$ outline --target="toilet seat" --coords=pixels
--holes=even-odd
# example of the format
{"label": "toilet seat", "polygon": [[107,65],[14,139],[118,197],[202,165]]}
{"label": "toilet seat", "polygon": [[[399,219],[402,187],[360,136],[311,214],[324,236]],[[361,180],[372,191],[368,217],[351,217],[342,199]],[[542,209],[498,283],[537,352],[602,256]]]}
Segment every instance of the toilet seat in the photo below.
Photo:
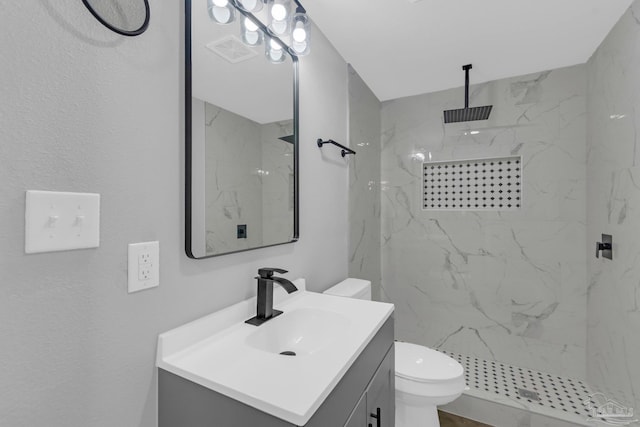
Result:
{"label": "toilet seat", "polygon": [[438,351],[419,345],[403,342],[395,342],[395,375],[397,377],[416,382],[433,384],[444,383],[455,381],[463,377],[464,373],[463,367],[454,359]]}

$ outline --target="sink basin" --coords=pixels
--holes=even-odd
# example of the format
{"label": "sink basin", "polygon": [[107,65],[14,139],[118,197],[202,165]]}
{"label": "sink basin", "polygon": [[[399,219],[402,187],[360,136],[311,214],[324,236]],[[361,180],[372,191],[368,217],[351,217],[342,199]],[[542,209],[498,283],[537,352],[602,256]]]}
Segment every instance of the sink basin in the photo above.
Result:
{"label": "sink basin", "polygon": [[[304,426],[380,328],[392,314],[394,305],[307,292],[304,279],[293,281],[299,290],[289,295],[278,286],[274,291],[274,307],[284,313],[257,327],[243,322],[256,314],[256,297],[246,300],[162,334],[158,338],[157,367],[213,391],[286,421],[291,425]],[[297,356],[289,355],[281,355],[283,351],[293,352]]]}
{"label": "sink basin", "polygon": [[251,347],[271,353],[295,356],[311,355],[331,344],[349,327],[350,321],[343,315],[328,310],[309,308],[300,308],[288,312],[267,322],[247,337],[246,342]]}

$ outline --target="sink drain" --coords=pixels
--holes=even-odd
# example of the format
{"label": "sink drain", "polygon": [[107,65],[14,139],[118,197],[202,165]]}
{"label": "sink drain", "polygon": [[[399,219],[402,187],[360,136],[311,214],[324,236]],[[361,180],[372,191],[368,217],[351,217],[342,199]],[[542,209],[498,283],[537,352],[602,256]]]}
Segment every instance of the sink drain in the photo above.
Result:
{"label": "sink drain", "polygon": [[296,353],[292,351],[283,351],[278,354],[282,355],[291,356],[296,356]]}

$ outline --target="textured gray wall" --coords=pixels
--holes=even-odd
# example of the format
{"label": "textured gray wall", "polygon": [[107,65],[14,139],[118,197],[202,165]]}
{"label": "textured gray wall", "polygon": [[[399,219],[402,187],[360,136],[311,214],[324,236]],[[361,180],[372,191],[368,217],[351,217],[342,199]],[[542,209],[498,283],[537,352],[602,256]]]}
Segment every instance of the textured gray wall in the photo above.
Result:
{"label": "textured gray wall", "polygon": [[[290,277],[306,276],[310,290],[322,290],[347,275],[347,167],[336,149],[318,149],[313,142],[320,136],[344,142],[346,135],[347,65],[316,29],[312,54],[301,63],[301,238],[299,243],[200,261],[188,260],[183,250],[184,160],[182,2],[152,0],[150,29],[138,38],[123,38],[104,29],[77,0],[3,1],[0,17],[0,91],[0,356],[0,426],[156,426],[156,379],[154,361],[157,334],[253,295],[255,270],[263,265],[290,268]],[[28,189],[98,192],[102,194],[101,246],[97,249],[25,256],[24,251],[24,191]],[[127,243],[159,239],[161,247],[160,288],[127,295]]]}
{"label": "textured gray wall", "polygon": [[372,281],[372,291],[374,300],[380,300],[381,254],[380,191],[381,146],[380,142],[381,124],[381,103],[353,68],[349,65],[348,91],[349,89],[349,137],[351,146],[358,154],[354,156],[349,156],[350,165],[349,174],[349,219],[350,223],[349,256],[349,276]]}

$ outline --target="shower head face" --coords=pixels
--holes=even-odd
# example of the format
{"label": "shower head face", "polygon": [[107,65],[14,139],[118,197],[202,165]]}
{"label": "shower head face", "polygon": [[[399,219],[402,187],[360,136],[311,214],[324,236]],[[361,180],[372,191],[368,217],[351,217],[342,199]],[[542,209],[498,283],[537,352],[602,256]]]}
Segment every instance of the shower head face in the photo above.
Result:
{"label": "shower head face", "polygon": [[493,106],[489,105],[490,106],[484,106],[468,108],[449,110],[444,110],[444,120],[445,124],[452,123],[468,122],[470,121],[487,120],[491,112]]}

